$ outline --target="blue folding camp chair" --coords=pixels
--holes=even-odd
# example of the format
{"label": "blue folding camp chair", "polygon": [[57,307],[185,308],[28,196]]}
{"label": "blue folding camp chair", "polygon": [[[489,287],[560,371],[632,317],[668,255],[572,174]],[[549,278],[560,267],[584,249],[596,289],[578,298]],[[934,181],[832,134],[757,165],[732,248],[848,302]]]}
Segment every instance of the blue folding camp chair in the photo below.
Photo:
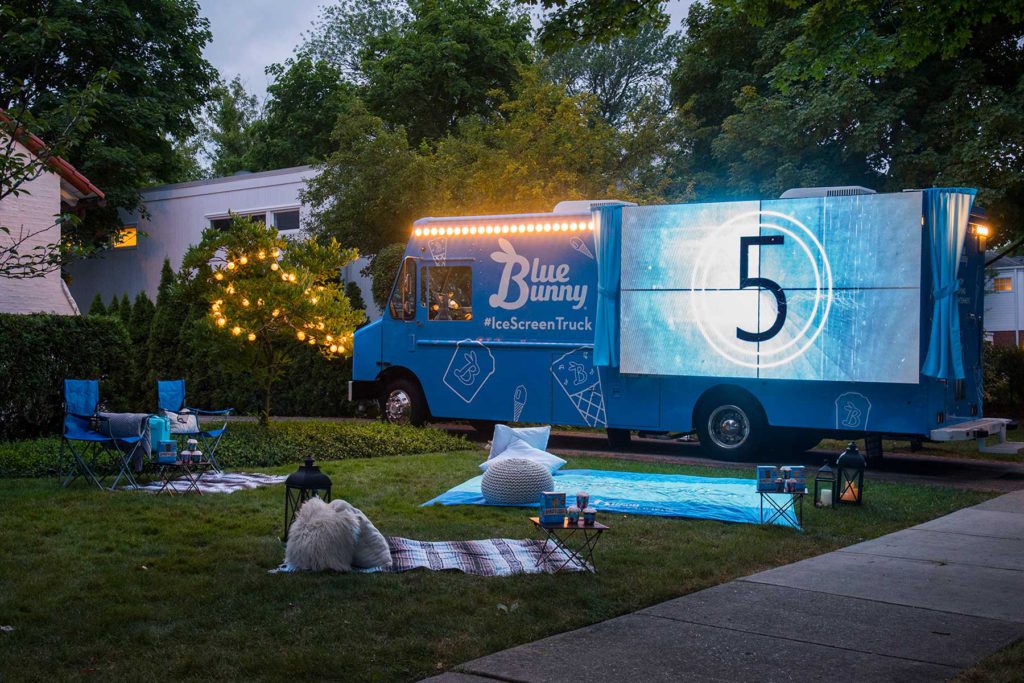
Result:
{"label": "blue folding camp chair", "polygon": [[[102,455],[112,454],[118,467],[118,472],[110,488],[114,491],[123,476],[133,488],[139,486],[131,470],[132,459],[142,440],[141,436],[112,436],[109,420],[99,417],[97,411],[99,400],[99,381],[93,380],[64,379],[65,413],[60,453],[60,476],[64,487],[69,486],[80,475],[101,489],[105,488],[102,475],[99,469],[103,464],[98,461]],[[64,478],[65,447],[70,453],[69,473]]]}
{"label": "blue folding camp chair", "polygon": [[[193,437],[200,442],[215,471],[220,471],[219,464],[216,459],[215,453],[221,439],[226,431],[228,422],[226,418],[233,412],[233,408],[218,410],[205,410],[186,406],[185,399],[185,380],[158,380],[158,405],[161,410],[179,414],[185,411],[196,415],[195,428],[184,431],[176,431],[172,420],[172,435],[186,438]],[[224,421],[220,426],[212,429],[205,429],[199,423],[199,416],[224,416]]]}

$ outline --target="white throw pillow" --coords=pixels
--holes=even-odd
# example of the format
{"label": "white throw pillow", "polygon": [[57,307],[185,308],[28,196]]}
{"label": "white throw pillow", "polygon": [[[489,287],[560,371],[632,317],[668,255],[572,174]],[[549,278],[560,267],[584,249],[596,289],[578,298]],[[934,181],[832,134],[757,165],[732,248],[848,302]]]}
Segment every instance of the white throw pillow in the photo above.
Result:
{"label": "white throw pillow", "polygon": [[523,428],[512,428],[499,423],[495,428],[490,450],[489,459],[502,454],[509,445],[517,440],[522,440],[532,447],[544,451],[547,447],[551,429],[551,426]]}
{"label": "white throw pillow", "polygon": [[480,468],[486,472],[489,467],[496,462],[509,459],[519,459],[537,462],[543,465],[552,473],[556,471],[566,464],[565,460],[545,451],[535,448],[521,439],[513,439],[512,443],[500,454],[491,458],[480,464]]}
{"label": "white throw pillow", "polygon": [[199,427],[198,416],[193,413],[178,413],[164,410],[164,415],[170,422],[170,434],[194,434],[199,432]]}

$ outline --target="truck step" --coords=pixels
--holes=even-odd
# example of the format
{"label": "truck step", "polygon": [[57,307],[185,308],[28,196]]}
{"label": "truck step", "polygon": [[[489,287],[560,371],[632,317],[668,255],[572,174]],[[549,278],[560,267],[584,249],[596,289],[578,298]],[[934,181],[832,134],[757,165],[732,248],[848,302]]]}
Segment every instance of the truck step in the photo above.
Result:
{"label": "truck step", "polygon": [[1006,442],[996,443],[989,445],[985,445],[985,439],[978,439],[978,450],[982,453],[994,454],[1015,455],[1024,447],[1024,442]]}

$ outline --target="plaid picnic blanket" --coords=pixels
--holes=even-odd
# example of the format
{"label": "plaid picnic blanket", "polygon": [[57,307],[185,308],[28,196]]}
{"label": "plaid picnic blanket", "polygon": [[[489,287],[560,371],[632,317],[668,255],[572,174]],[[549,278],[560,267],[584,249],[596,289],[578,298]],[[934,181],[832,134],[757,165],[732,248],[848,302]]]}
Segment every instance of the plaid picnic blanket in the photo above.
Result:
{"label": "plaid picnic blanket", "polygon": [[[538,560],[547,541],[540,540],[489,539],[479,540],[430,542],[398,537],[387,537],[393,563],[389,566],[353,570],[360,573],[397,573],[417,569],[427,569],[433,571],[454,570],[473,575],[488,576],[508,576],[519,574],[552,573],[560,569],[564,571],[584,571],[584,567],[572,562],[567,563],[568,557],[564,550],[553,551],[538,567]],[[285,563],[270,573],[287,573],[299,571]]]}
{"label": "plaid picnic blanket", "polygon": [[[199,478],[198,487],[203,494],[214,493],[231,493],[241,490],[254,489],[258,487],[279,484],[284,482],[288,476],[282,475],[270,475],[258,473],[222,472],[211,472]],[[185,491],[189,487],[188,479],[181,478],[171,482],[170,486],[177,492]],[[160,490],[162,482],[158,480],[139,487],[140,491],[156,492]]]}

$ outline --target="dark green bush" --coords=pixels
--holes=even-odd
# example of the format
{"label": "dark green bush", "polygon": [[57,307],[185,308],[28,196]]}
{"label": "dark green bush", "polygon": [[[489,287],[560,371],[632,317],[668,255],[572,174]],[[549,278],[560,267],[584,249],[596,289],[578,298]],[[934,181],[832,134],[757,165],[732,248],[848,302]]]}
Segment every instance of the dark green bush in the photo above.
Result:
{"label": "dark green bush", "polygon": [[986,342],[984,357],[984,406],[986,415],[997,415],[1016,418],[1024,417],[1024,349],[1009,345],[994,345]]}
{"label": "dark green bush", "polygon": [[[264,428],[254,423],[232,422],[217,452],[219,463],[226,468],[263,467],[299,463],[308,455],[319,461],[469,450],[474,447],[461,437],[456,437],[438,429],[403,427],[374,422],[289,421],[272,423]],[[57,471],[60,440],[57,436],[0,443],[0,477],[32,477],[53,475]]]}
{"label": "dark green bush", "polygon": [[101,379],[100,399],[108,408],[115,410],[128,409],[126,394],[131,372],[131,343],[127,331],[119,318],[100,316],[67,316],[44,314],[22,315],[0,314],[0,440],[59,432],[63,414],[63,379],[68,378]]}

